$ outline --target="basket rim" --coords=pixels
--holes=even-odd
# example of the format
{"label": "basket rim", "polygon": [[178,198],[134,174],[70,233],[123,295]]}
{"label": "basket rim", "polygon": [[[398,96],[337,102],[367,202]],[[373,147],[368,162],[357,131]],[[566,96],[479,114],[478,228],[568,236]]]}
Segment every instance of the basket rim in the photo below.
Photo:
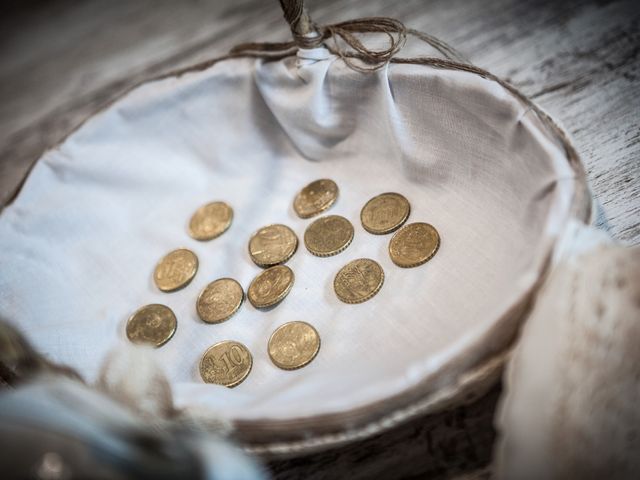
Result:
{"label": "basket rim", "polygon": [[[267,457],[283,457],[316,451],[363,439],[387,430],[419,416],[437,413],[450,407],[458,406],[478,397],[499,381],[504,366],[509,357],[517,332],[513,332],[500,350],[491,352],[467,367],[454,382],[435,390],[429,391],[434,377],[424,379],[395,396],[348,411],[305,419],[275,420],[252,420],[232,421],[233,428],[232,435],[247,452]],[[518,100],[527,104],[549,131],[564,147],[567,161],[574,173],[574,192],[567,215],[584,223],[591,223],[593,219],[592,197],[587,181],[586,171],[581,160],[564,129],[543,110],[516,88],[488,71],[471,65],[433,57],[415,58],[392,58],[390,63],[419,65],[448,70],[455,70],[477,75],[499,84]],[[165,72],[134,84],[99,106],[65,134],[57,143],[51,146],[33,163],[13,197],[4,207],[10,205],[19,195],[34,166],[49,152],[63,143],[87,122],[140,87],[158,81],[206,70],[220,62],[237,59],[260,58],[266,61],[276,61],[296,55],[298,49],[266,55],[248,52],[228,54],[189,66]],[[537,280],[512,307],[508,314],[519,315],[520,322],[528,313],[531,301],[549,272],[554,246],[552,246],[544,262]],[[304,438],[279,437],[274,432],[292,425],[304,430]],[[269,432],[270,441],[255,441],[256,432]],[[326,431],[337,424],[336,420],[340,420],[343,428],[339,430]],[[312,424],[323,424],[322,431],[313,432]],[[345,417],[350,419],[351,428],[345,431]]]}

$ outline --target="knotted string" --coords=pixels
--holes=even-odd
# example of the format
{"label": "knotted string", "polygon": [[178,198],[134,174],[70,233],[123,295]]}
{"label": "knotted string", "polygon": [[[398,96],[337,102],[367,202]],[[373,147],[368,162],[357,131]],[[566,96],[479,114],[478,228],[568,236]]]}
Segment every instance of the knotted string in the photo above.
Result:
{"label": "knotted string", "polygon": [[[434,37],[415,30],[406,28],[402,22],[388,17],[371,17],[358,19],[327,25],[317,25],[312,22],[303,9],[285,10],[285,17],[291,26],[293,40],[286,42],[257,42],[241,44],[231,50],[231,55],[248,54],[270,56],[302,48],[308,49],[323,46],[342,59],[352,69],[362,72],[371,72],[384,67],[404,47],[408,35],[414,36],[430,45],[449,59],[467,63],[466,59],[451,47]],[[367,48],[359,36],[368,34],[384,34],[388,41],[386,46],[378,49]]]}

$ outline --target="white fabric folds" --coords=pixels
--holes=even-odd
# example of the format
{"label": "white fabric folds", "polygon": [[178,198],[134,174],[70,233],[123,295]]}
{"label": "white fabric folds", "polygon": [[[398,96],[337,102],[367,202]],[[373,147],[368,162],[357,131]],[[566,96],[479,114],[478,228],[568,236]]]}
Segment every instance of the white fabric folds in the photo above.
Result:
{"label": "white fabric folds", "polygon": [[[485,357],[504,349],[520,322],[514,308],[533,289],[569,216],[577,179],[561,144],[529,109],[497,83],[471,73],[407,64],[392,64],[370,75],[352,71],[324,49],[314,49],[277,61],[244,58],[222,61],[207,69],[146,83],[98,114],[38,162],[17,199],[0,215],[0,315],[16,325],[47,357],[75,368],[93,381],[108,350],[126,341],[124,330],[128,315],[146,303],[164,303],[174,310],[180,323],[172,341],[152,353],[169,377],[177,407],[209,408],[228,420],[313,418],[365,408],[419,389],[433,392]],[[302,245],[288,264],[296,274],[295,286],[282,304],[267,312],[257,311],[247,302],[228,322],[210,326],[198,320],[194,301],[207,282],[226,276],[236,278],[245,288],[260,271],[250,260],[246,246],[251,233],[265,224],[285,223],[301,238],[310,221],[297,218],[291,204],[298,189],[318,178],[332,178],[340,188],[339,200],[329,213],[346,216],[355,226],[355,238],[349,249],[331,258],[313,257]],[[369,197],[394,190],[409,198],[412,208],[409,221],[426,221],[438,228],[442,239],[440,251],[429,263],[413,269],[396,268],[386,252],[390,237],[365,233],[359,221],[360,210]],[[280,371],[268,360],[267,341],[275,327],[292,320],[309,321],[318,331],[323,342],[317,359],[300,371]],[[226,338],[243,342],[254,355],[253,372],[234,390],[202,383],[196,367],[205,348]],[[364,304],[348,305],[337,300],[332,285],[336,271],[350,260],[367,256],[381,263],[387,279],[379,294]],[[199,256],[200,270],[186,289],[166,295],[153,286],[152,273],[156,262],[167,252],[185,245]],[[213,200],[226,200],[236,212],[230,230],[212,242],[198,242],[187,236],[187,221],[198,206]]]}

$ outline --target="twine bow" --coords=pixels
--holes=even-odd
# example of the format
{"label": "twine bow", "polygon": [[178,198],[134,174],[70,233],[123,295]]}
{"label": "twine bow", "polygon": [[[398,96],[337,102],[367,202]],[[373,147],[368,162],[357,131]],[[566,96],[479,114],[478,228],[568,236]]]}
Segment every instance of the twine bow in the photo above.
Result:
{"label": "twine bow", "polygon": [[[427,43],[439,51],[447,58],[466,63],[466,59],[453,49],[434,37],[415,30],[406,28],[402,22],[388,17],[370,17],[352,20],[326,25],[317,25],[311,21],[300,0],[280,0],[284,15],[291,28],[293,40],[288,42],[262,42],[241,44],[231,50],[231,55],[246,54],[259,54],[264,56],[280,54],[299,48],[312,48],[323,46],[342,59],[352,69],[361,72],[370,72],[378,70],[388,63],[404,47],[408,35],[412,35]],[[359,37],[364,34],[385,34],[388,40],[386,47],[375,49],[368,48]]]}

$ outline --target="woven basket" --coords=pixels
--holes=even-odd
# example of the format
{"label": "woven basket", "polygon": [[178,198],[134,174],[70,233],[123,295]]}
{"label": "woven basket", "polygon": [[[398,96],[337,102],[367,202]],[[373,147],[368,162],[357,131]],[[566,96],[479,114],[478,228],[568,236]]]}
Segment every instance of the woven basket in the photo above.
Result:
{"label": "woven basket", "polygon": [[[176,312],[180,326],[173,340],[150,354],[167,373],[176,411],[191,418],[229,421],[235,437],[248,451],[271,457],[289,457],[334,447],[378,434],[418,416],[453,409],[480,397],[499,380],[504,361],[535,294],[548,271],[558,240],[571,222],[589,222],[591,201],[582,164],[564,131],[535,104],[496,76],[456,59],[445,44],[425,35],[417,36],[451,58],[400,56],[405,36],[418,35],[393,22],[371,19],[322,27],[312,24],[300,2],[282,2],[295,42],[243,45],[226,57],[168,74],[136,87],[86,121],[39,161],[16,199],[0,217],[0,261],[3,265],[1,315],[15,322],[42,354],[75,369],[90,382],[97,378],[106,352],[125,341],[124,324],[129,314],[144,303],[166,303]],[[297,283],[283,304],[265,314],[245,305],[233,319],[218,326],[198,322],[194,304],[199,289],[217,277],[234,276],[245,288],[258,271],[245,250],[250,232],[267,223],[286,223],[301,237],[309,221],[296,218],[291,205],[296,191],[315,178],[333,178],[340,187],[340,199],[331,212],[346,216],[357,227],[354,242],[345,252],[327,259],[315,258],[302,248],[290,261]],[[413,209],[409,220],[433,223],[442,235],[442,247],[434,259],[419,268],[402,270],[392,264],[385,250],[390,237],[370,236],[359,224],[359,210],[368,198],[386,191],[397,191],[408,197]],[[292,372],[277,371],[266,356],[266,340],[275,327],[290,320],[306,320],[317,328],[323,341],[319,356],[308,367]],[[242,341],[254,354],[254,370],[243,384],[232,390],[202,383],[195,368],[206,347],[226,337]],[[363,255],[379,261],[388,275],[380,294],[362,305],[342,305],[330,291],[333,277],[340,266]],[[150,280],[154,264],[165,252],[184,244],[200,256],[200,271],[188,289],[168,295],[157,291]],[[199,205],[212,200],[226,200],[236,211],[230,232],[208,244],[190,239],[185,231],[189,216]],[[389,48],[369,49],[359,42],[363,37],[392,38]]]}

